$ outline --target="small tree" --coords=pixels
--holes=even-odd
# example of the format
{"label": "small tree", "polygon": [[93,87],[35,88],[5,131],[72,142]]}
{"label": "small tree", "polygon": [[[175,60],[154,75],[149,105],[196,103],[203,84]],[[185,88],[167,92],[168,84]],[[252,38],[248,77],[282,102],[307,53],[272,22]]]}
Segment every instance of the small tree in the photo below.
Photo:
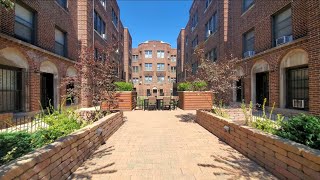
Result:
{"label": "small tree", "polygon": [[192,71],[190,66],[187,66],[187,71],[189,71],[188,81],[205,81],[208,85],[208,89],[214,93],[216,102],[217,103],[221,101],[226,102],[230,101],[230,94],[235,87],[234,82],[240,78],[236,74],[236,67],[239,61],[239,60],[235,58],[227,59],[221,59],[217,61],[213,61],[205,58],[204,51],[204,45],[200,44],[196,50],[195,48],[194,54],[199,65],[197,71],[190,73]]}
{"label": "small tree", "polygon": [[14,5],[14,4],[15,3],[10,0],[0,0],[0,6],[5,8],[6,10],[13,9]]}
{"label": "small tree", "polygon": [[97,114],[101,115],[101,111],[97,106],[101,105],[102,102],[106,102],[108,105],[107,111],[110,111],[117,104],[116,97],[116,87],[114,83],[117,79],[117,64],[113,58],[116,51],[114,51],[114,46],[109,46],[111,47],[107,47],[98,54],[94,49],[83,47],[79,58],[79,62],[74,66],[77,71],[77,75],[73,77],[65,77],[63,81],[63,87],[67,87],[66,98],[76,97],[84,99],[85,97],[88,102],[90,106],[93,105]]}

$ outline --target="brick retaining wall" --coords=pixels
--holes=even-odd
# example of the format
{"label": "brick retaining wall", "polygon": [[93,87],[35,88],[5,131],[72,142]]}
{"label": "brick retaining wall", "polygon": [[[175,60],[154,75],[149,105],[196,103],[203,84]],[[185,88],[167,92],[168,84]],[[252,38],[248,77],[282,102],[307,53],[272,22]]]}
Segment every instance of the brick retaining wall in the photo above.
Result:
{"label": "brick retaining wall", "polygon": [[[0,167],[0,180],[15,179],[66,179],[106,140],[123,124],[124,120],[122,111],[107,116],[92,124],[73,133],[68,136],[59,139],[53,143],[36,150],[9,163]],[[97,135],[100,133],[101,131],[101,135]]]}
{"label": "brick retaining wall", "polygon": [[[232,121],[215,115],[211,113],[197,110],[196,122],[225,142],[249,158],[256,162],[281,179],[320,179],[320,151],[292,141],[284,139],[274,135],[268,134],[256,129],[246,126],[242,126]],[[230,132],[225,131],[224,126],[230,127]]]}

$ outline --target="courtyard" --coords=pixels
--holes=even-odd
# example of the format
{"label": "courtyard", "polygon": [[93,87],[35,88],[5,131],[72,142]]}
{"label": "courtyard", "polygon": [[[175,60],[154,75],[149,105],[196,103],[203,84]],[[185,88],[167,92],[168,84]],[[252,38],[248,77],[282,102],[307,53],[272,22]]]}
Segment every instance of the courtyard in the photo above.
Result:
{"label": "courtyard", "polygon": [[139,111],[123,112],[126,118],[126,122],[107,141],[94,152],[92,156],[83,163],[72,176],[73,179],[276,179],[275,177],[257,164],[241,154],[193,121],[195,118],[195,111],[189,111],[177,110],[175,111]]}

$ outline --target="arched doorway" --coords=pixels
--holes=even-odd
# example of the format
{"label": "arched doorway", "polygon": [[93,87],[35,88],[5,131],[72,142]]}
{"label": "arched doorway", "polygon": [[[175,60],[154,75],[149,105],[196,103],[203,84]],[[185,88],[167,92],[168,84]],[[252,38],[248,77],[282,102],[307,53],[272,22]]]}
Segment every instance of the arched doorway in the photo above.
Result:
{"label": "arched doorway", "polygon": [[245,96],[244,87],[245,89],[244,84],[244,74],[245,76],[243,68],[240,65],[238,68],[237,66],[236,73],[237,77],[239,77],[239,79],[238,80],[234,82],[233,99],[234,102],[242,102],[244,100]]}
{"label": "arched doorway", "polygon": [[0,50],[0,112],[22,112],[29,111],[29,99],[28,82],[27,84],[29,78],[28,74],[29,68],[28,62],[25,56],[18,50],[14,48],[5,48]]}
{"label": "arched doorway", "polygon": [[48,107],[52,106],[57,109],[59,102],[59,97],[58,84],[59,86],[58,77],[58,70],[56,66],[56,65],[49,61],[45,61],[41,63],[40,68],[40,97],[41,105],[43,109],[47,109]]}
{"label": "arched doorway", "polygon": [[158,92],[158,91],[157,87],[153,87],[152,92],[152,93],[153,96],[157,96]]}
{"label": "arched doorway", "polygon": [[266,105],[268,105],[269,95],[269,64],[264,60],[260,60],[256,62],[252,68],[251,75],[251,97],[253,104],[263,104],[264,99],[266,98],[267,100]]}
{"label": "arched doorway", "polygon": [[291,51],[285,55],[281,61],[280,66],[280,107],[283,108],[297,109],[304,110],[308,110],[309,106],[309,86],[308,63],[308,55],[305,51],[300,49],[296,49]]}

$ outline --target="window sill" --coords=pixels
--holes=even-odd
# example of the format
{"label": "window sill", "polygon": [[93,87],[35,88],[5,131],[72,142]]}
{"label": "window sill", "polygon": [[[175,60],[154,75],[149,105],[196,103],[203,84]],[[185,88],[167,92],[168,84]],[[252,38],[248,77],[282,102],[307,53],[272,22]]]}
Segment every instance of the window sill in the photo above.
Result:
{"label": "window sill", "polygon": [[[56,0],[54,2],[60,7],[67,13],[69,14],[69,12],[68,7],[62,7],[64,6],[60,5]],[[68,4],[66,5],[68,6]]]}
{"label": "window sill", "polygon": [[240,17],[245,16],[243,15],[247,14],[247,12],[249,12],[255,5],[256,4],[252,4],[251,6],[244,11],[242,13]]}
{"label": "window sill", "polygon": [[205,14],[211,5],[212,4],[212,0],[209,5],[207,5],[209,6],[205,8],[204,13]]}
{"label": "window sill", "polygon": [[103,38],[101,34],[97,31],[94,29],[94,31],[100,38],[106,42],[107,42],[107,38]]}

